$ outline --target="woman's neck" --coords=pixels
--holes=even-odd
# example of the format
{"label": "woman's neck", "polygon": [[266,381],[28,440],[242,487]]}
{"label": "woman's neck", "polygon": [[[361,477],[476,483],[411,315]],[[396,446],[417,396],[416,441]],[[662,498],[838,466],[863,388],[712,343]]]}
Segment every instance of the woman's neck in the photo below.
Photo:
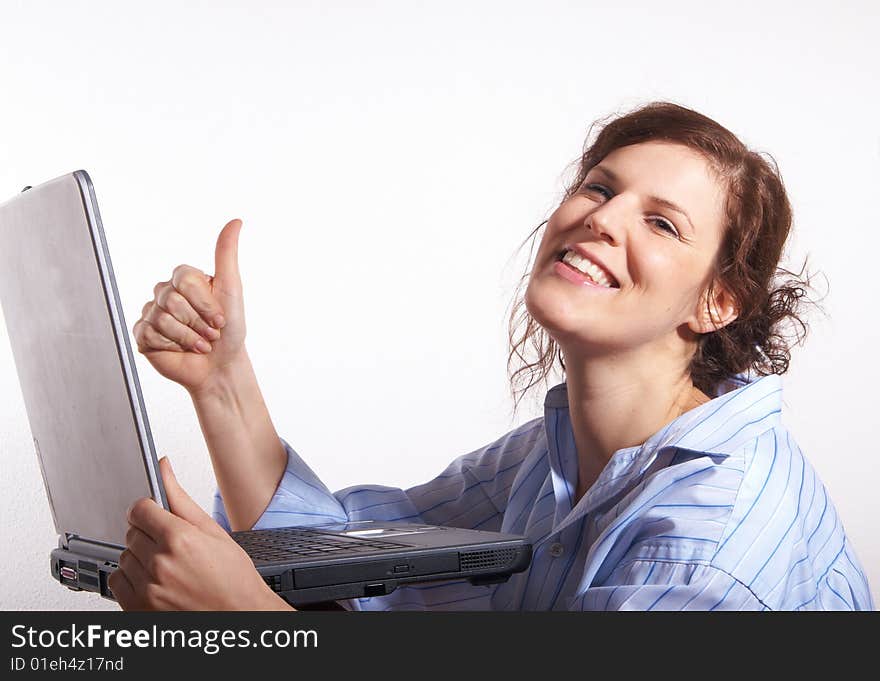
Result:
{"label": "woman's neck", "polygon": [[622,449],[640,445],[666,425],[686,412],[712,399],[694,386],[689,376],[679,366],[665,368],[653,358],[648,367],[631,362],[626,364],[613,360],[572,361],[566,357],[566,376],[569,411],[578,457],[579,476],[575,504],[592,485],[615,452]]}

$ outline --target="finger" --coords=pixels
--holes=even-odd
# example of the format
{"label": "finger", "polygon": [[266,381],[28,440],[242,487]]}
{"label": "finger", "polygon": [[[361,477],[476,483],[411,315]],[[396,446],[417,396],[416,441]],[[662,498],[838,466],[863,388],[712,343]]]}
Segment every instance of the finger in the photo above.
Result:
{"label": "finger", "polygon": [[145,353],[152,349],[149,344],[144,332],[144,321],[154,305],[154,301],[152,300],[146,302],[142,309],[141,318],[136,322],[132,328],[132,332],[140,352]]}
{"label": "finger", "polygon": [[143,600],[142,596],[146,587],[152,580],[150,576],[142,564],[132,552],[126,549],[121,554],[119,560],[119,566],[123,571],[133,591],[137,596],[139,600]]}
{"label": "finger", "polygon": [[214,275],[215,287],[219,286],[220,290],[237,290],[241,285],[240,273],[238,261],[238,246],[240,233],[243,222],[239,219],[233,219],[225,225],[218,237],[215,250],[215,270]]}
{"label": "finger", "polygon": [[218,340],[221,334],[199,315],[186,298],[170,284],[161,289],[156,298],[156,305],[161,309],[167,312],[180,322],[191,328],[209,342]]}
{"label": "finger", "polygon": [[153,351],[170,351],[185,352],[186,350],[177,343],[169,339],[156,330],[148,321],[141,319],[133,326],[133,333],[140,353],[146,354]]}
{"label": "finger", "polygon": [[202,529],[216,534],[218,530],[225,535],[225,531],[186,493],[177,480],[170,463],[167,457],[162,457],[159,462],[160,469],[170,510],[175,515]]}
{"label": "finger", "polygon": [[126,534],[126,548],[133,555],[149,574],[154,575],[153,564],[153,560],[159,550],[159,545],[141,530],[135,526],[130,525]]}
{"label": "finger", "polygon": [[127,517],[129,524],[135,526],[143,532],[157,544],[164,544],[167,540],[180,526],[184,521],[157,505],[151,498],[141,498],[132,504],[128,511]]}
{"label": "finger", "polygon": [[144,319],[163,337],[167,340],[175,343],[183,349],[204,354],[211,352],[212,346],[208,341],[193,329],[179,321],[168,312],[155,304],[149,311]]}
{"label": "finger", "polygon": [[211,279],[202,271],[187,265],[181,265],[175,268],[171,280],[172,285],[192,306],[203,319],[212,324],[217,317],[223,315],[223,309],[212,293]]}
{"label": "finger", "polygon": [[117,568],[108,578],[108,584],[111,594],[123,610],[135,609],[137,596],[131,583],[121,568]]}

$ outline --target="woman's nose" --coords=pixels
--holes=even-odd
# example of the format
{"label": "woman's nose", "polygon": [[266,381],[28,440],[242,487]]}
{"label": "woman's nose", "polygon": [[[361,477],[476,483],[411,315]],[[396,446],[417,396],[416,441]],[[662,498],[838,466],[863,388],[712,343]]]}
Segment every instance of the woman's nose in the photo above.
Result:
{"label": "woman's nose", "polygon": [[614,244],[620,243],[623,229],[624,220],[618,205],[611,206],[609,201],[596,208],[585,217],[584,226],[598,237]]}

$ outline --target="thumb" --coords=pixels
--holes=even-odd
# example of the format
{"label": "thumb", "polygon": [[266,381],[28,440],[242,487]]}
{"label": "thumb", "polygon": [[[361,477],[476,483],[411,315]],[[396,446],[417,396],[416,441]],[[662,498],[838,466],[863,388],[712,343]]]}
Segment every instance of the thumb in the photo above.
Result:
{"label": "thumb", "polygon": [[215,522],[185,491],[178,482],[167,457],[162,457],[159,462],[160,469],[170,510],[173,514],[206,531],[213,531],[213,527],[220,527]]}
{"label": "thumb", "polygon": [[238,244],[242,221],[238,219],[234,219],[226,224],[218,237],[215,252],[215,265],[214,278],[226,284],[240,284],[240,273],[238,263]]}

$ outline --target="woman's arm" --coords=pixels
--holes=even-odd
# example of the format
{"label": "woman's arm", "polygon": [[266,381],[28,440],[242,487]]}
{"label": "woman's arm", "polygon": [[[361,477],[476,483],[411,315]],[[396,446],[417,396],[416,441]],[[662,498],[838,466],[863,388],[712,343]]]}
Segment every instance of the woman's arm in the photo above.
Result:
{"label": "woman's arm", "polygon": [[[284,465],[260,517],[246,529],[264,529],[294,525],[310,525],[334,522],[372,520],[424,523],[490,531],[500,531],[511,487],[522,462],[532,452],[543,433],[543,419],[535,419],[506,434],[494,442],[452,461],[442,472],[429,482],[406,489],[370,484],[354,486],[332,493],[293,448],[282,439],[277,441],[284,456]],[[226,490],[218,480],[219,494],[215,497],[214,516],[221,525],[233,529]]]}
{"label": "woman's arm", "polygon": [[271,498],[286,465],[286,456],[279,442],[261,394],[245,347],[246,329],[242,283],[238,263],[238,243],[242,222],[236,218],[226,224],[218,237],[215,252],[215,272],[212,276],[190,265],[178,265],[169,280],[155,284],[153,299],[147,302],[132,330],[139,350],[162,376],[183,386],[192,398],[211,457],[216,479],[228,502],[228,517],[233,529],[247,529],[260,516]]}
{"label": "woman's arm", "polygon": [[216,377],[198,391],[190,393],[209,452],[218,486],[223,496],[228,522],[231,530],[245,530],[251,528],[267,507],[287,466],[287,454],[275,430],[260,390],[248,355],[244,350],[235,361],[216,373]]}

